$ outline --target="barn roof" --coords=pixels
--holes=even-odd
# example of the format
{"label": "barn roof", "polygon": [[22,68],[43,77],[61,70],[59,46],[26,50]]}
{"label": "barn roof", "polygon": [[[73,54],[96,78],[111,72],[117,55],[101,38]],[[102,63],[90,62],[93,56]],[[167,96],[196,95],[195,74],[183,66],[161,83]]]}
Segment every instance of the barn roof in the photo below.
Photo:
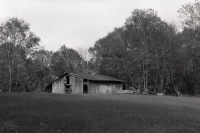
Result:
{"label": "barn roof", "polygon": [[76,77],[78,77],[89,80],[94,81],[116,81],[114,82],[118,81],[116,82],[121,82],[123,81],[112,77],[111,77],[103,75],[97,75],[83,74],[70,74]]}

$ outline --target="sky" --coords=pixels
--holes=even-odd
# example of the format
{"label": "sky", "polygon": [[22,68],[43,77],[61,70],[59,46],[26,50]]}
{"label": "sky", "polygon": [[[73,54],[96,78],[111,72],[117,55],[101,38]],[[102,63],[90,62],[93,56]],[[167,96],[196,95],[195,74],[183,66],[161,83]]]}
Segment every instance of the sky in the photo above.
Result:
{"label": "sky", "polygon": [[63,45],[69,48],[77,49],[78,47],[87,48],[94,46],[95,42],[99,39],[104,37],[116,27],[120,27],[124,25],[125,21],[131,14],[134,9],[147,9],[151,8],[158,12],[158,16],[163,20],[169,23],[173,22],[178,23],[180,22],[179,14],[177,11],[185,4],[190,3],[195,1],[193,0],[0,0],[0,23],[12,17],[16,17],[25,21],[30,24],[30,30],[40,37],[41,40],[40,45],[47,49],[47,50],[56,51]]}

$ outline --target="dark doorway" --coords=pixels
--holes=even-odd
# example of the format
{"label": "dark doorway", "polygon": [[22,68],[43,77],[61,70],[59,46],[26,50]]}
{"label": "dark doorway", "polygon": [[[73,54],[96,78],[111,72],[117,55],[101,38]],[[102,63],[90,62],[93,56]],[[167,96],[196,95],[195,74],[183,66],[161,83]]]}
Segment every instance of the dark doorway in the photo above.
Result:
{"label": "dark doorway", "polygon": [[70,82],[69,76],[67,76],[65,82],[65,94],[71,94],[72,92],[72,88],[69,82]]}
{"label": "dark doorway", "polygon": [[88,94],[88,87],[85,83],[83,87],[83,92],[84,94]]}
{"label": "dark doorway", "polygon": [[67,76],[67,84],[69,84],[69,76]]}

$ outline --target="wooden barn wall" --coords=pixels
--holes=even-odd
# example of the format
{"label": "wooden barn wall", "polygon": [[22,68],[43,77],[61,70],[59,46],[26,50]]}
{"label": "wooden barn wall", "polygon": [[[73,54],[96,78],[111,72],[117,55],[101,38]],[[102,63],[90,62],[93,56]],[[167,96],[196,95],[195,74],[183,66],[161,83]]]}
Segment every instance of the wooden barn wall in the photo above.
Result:
{"label": "wooden barn wall", "polygon": [[64,83],[65,77],[63,77],[59,79],[52,83],[52,93],[60,93],[65,94],[65,89],[64,91],[65,88]]}
{"label": "wooden barn wall", "polygon": [[82,78],[78,78],[76,77],[70,76],[70,82],[72,90],[73,95],[74,94],[78,94],[83,93],[83,79]]}
{"label": "wooden barn wall", "polygon": [[95,94],[101,94],[112,93],[118,90],[122,90],[122,83],[118,82],[104,82],[90,81],[88,91],[88,93]]}

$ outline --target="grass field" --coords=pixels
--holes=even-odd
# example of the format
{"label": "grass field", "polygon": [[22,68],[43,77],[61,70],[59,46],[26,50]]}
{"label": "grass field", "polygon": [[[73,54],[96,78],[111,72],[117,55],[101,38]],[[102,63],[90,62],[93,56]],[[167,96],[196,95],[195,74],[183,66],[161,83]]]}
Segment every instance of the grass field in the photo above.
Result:
{"label": "grass field", "polygon": [[132,95],[73,95],[51,94],[17,93],[0,93],[0,133],[40,133],[106,133],[188,133],[193,132],[200,133],[200,99],[198,98],[175,97],[165,96],[154,96]]}

